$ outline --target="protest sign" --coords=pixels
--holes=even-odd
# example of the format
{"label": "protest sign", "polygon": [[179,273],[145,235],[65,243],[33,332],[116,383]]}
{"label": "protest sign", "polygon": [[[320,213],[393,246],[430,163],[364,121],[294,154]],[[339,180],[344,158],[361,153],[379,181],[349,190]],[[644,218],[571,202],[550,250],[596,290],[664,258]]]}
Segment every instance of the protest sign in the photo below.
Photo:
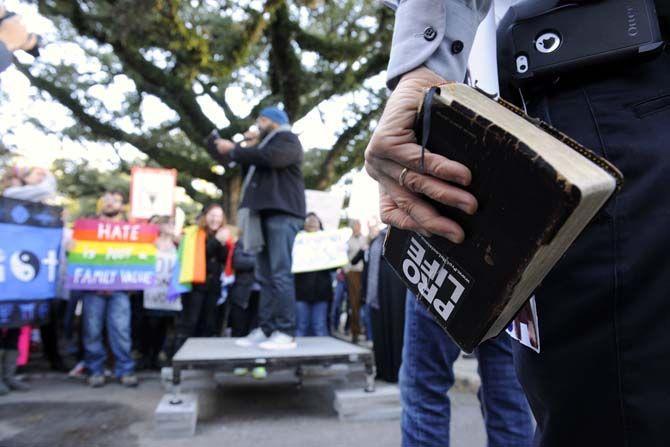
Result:
{"label": "protest sign", "polygon": [[173,272],[177,262],[177,252],[175,248],[171,250],[161,250],[157,252],[156,261],[156,284],[144,290],[143,299],[144,308],[154,310],[178,311],[182,310],[181,300],[179,295],[174,295],[168,296],[168,291]]}
{"label": "protest sign", "polygon": [[331,230],[337,229],[339,226],[345,194],[343,190],[331,191],[305,190],[306,206],[306,211],[315,213],[323,223],[324,229]]}
{"label": "protest sign", "polygon": [[176,170],[134,167],[131,172],[131,191],[130,195],[131,217],[138,219],[148,219],[154,216],[172,216],[174,209],[175,190],[177,174]]}
{"label": "protest sign", "polygon": [[75,222],[73,238],[74,245],[68,256],[67,285],[71,290],[143,290],[155,283],[156,248],[155,242],[158,232],[158,227],[151,225],[89,219],[82,219]]}
{"label": "protest sign", "polygon": [[293,264],[292,273],[299,273],[337,268],[348,264],[347,249],[347,243],[352,233],[351,229],[347,228],[337,230],[328,230],[309,233],[304,231],[297,234],[293,249]]}
{"label": "protest sign", "polygon": [[58,257],[62,236],[61,208],[48,206],[42,204],[5,198],[0,198],[0,301],[37,300],[54,298],[56,293],[58,266]]}

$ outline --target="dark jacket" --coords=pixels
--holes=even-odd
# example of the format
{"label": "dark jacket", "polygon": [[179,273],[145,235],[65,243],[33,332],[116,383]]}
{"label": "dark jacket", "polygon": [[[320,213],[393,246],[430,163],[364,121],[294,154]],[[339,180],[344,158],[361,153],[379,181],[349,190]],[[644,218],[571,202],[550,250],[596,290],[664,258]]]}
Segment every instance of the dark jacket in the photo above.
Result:
{"label": "dark jacket", "polygon": [[227,157],[222,155],[212,146],[208,147],[208,151],[213,158],[223,164],[227,164],[232,161],[239,163],[245,168],[251,165],[256,165],[256,170],[246,191],[240,207],[247,207],[256,211],[266,211],[286,213],[297,217],[304,218],[306,213],[304,180],[301,169],[303,157],[303,150],[297,135],[289,131],[281,131],[276,134],[261,148],[255,146],[243,148],[238,145]]}
{"label": "dark jacket", "polygon": [[333,269],[329,270],[323,270],[312,272],[298,273],[294,275],[295,288],[296,292],[296,300],[304,302],[313,303],[323,301],[331,301],[333,298],[333,279],[332,275]]}
{"label": "dark jacket", "polygon": [[205,284],[197,284],[193,286],[194,289],[199,290],[205,290],[211,293],[220,293],[221,289],[221,275],[227,259],[228,250],[225,244],[223,244],[213,235],[208,235],[206,241],[206,280]]}
{"label": "dark jacket", "polygon": [[244,251],[241,240],[236,243],[233,254],[233,268],[235,271],[235,281],[230,292],[231,303],[232,303],[244,309],[248,307],[250,298],[255,280],[255,271],[256,257],[254,254]]}

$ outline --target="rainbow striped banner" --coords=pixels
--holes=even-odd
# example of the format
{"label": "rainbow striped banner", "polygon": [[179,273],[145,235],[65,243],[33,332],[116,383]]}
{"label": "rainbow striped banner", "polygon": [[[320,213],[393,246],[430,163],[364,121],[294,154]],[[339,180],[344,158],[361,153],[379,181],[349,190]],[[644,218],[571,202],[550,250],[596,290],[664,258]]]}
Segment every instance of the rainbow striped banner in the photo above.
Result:
{"label": "rainbow striped banner", "polygon": [[154,284],[156,275],[156,251],[155,240],[158,234],[158,226],[145,224],[89,219],[80,219],[75,222],[73,238],[74,244],[68,254],[67,285],[71,290],[94,290],[98,291],[133,290],[142,290]]}
{"label": "rainbow striped banner", "polygon": [[184,229],[184,233],[178,249],[178,255],[177,260],[168,289],[168,298],[172,298],[191,291],[193,284],[201,284],[205,282],[206,278],[206,235],[205,231],[197,226],[189,226]]}

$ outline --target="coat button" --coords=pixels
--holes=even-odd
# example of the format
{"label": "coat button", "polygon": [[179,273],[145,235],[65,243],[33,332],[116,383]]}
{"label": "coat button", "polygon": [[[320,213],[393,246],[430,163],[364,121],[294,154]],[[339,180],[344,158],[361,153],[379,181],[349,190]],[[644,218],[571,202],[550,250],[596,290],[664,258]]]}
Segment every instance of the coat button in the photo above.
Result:
{"label": "coat button", "polygon": [[462,41],[458,40],[457,40],[452,43],[451,50],[453,54],[459,54],[464,49],[464,45]]}
{"label": "coat button", "polygon": [[424,29],[423,36],[425,40],[430,41],[434,40],[436,38],[437,34],[436,30],[432,27],[430,26]]}

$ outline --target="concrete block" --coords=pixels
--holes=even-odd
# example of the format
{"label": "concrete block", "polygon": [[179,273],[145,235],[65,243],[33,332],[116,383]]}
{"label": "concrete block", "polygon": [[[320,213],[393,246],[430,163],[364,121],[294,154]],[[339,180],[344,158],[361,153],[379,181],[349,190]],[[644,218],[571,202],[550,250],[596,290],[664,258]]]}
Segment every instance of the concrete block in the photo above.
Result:
{"label": "concrete block", "polygon": [[397,386],[390,384],[378,384],[375,391],[370,393],[364,391],[362,388],[358,389],[339,390],[335,392],[334,407],[341,421],[391,420],[400,418],[401,412],[400,394]]}
{"label": "concrete block", "polygon": [[173,403],[174,394],[167,394],[163,396],[154,413],[154,427],[157,434],[162,437],[190,437],[195,435],[198,413],[198,397],[194,394],[180,394],[181,403]]}
{"label": "concrete block", "polygon": [[[205,420],[216,416],[220,405],[218,389],[218,384],[214,376],[214,372],[210,370],[183,370],[181,373],[181,379],[180,392],[190,394],[197,395],[198,415],[201,420]],[[168,367],[164,367],[161,371],[161,379],[166,393],[173,393],[172,378],[172,368]]]}

